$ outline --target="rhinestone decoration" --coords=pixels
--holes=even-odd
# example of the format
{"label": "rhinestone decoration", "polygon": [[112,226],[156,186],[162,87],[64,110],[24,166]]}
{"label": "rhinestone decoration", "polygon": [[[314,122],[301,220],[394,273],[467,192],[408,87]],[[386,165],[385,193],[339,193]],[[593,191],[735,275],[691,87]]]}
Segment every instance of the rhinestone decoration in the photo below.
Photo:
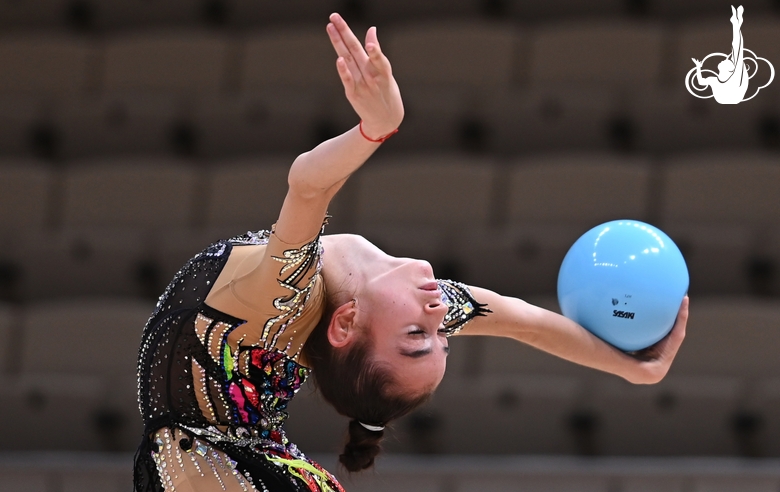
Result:
{"label": "rhinestone decoration", "polygon": [[251,464],[252,470],[260,467],[301,490],[344,490],[330,474],[314,488],[300,477],[306,474],[292,466],[280,467],[268,460],[269,456],[319,467],[288,440],[283,425],[287,418],[286,407],[308,377],[309,370],[296,362],[297,353],[291,355],[277,348],[278,338],[288,330],[292,330],[310,298],[322,267],[322,246],[318,235],[313,241],[268,258],[279,265],[277,281],[288,293],[272,301],[279,314],[263,324],[262,338],[247,345],[239,342],[236,348],[228,344],[228,335],[246,322],[212,308],[203,302],[230,257],[233,246],[241,245],[268,245],[273,232],[257,231],[213,244],[194,257],[177,273],[160,298],[143,331],[137,371],[139,408],[147,428],[141,448],[150,451],[136,454],[135,479],[136,492],[175,492],[175,483],[186,476],[213,477],[215,489],[257,492],[269,490],[259,477],[253,477],[243,464]]}
{"label": "rhinestone decoration", "polygon": [[443,331],[448,337],[456,334],[470,321],[477,316],[484,316],[492,312],[483,304],[478,303],[474,298],[469,289],[465,284],[450,280],[437,280],[441,295],[442,302],[449,308],[443,322],[445,327]]}

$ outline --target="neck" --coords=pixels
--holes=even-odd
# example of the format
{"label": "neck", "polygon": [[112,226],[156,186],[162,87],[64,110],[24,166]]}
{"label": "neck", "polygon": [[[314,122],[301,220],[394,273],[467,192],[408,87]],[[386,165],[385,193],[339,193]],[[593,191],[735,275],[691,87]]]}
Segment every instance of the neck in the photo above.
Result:
{"label": "neck", "polygon": [[324,249],[322,275],[328,295],[333,297],[337,306],[348,302],[355,297],[356,293],[361,291],[367,280],[378,276],[393,267],[399,260],[387,254],[361,236],[349,234],[336,234],[321,237]]}

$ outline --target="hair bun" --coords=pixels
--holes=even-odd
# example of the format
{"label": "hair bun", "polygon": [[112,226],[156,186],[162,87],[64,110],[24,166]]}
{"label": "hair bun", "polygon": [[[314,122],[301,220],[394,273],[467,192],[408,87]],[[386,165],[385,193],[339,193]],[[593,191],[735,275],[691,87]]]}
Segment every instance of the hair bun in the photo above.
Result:
{"label": "hair bun", "polygon": [[379,443],[384,435],[384,431],[371,431],[362,426],[359,421],[352,419],[349,424],[349,442],[345,445],[344,452],[339,456],[339,460],[349,472],[356,472],[371,467],[374,463],[375,457],[380,453],[381,449]]}

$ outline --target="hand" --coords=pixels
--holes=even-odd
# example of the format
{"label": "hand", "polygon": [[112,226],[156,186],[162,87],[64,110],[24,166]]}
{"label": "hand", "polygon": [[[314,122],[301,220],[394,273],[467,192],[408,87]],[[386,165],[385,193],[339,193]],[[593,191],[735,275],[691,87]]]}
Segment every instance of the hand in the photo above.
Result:
{"label": "hand", "polygon": [[667,336],[652,346],[645,349],[628,353],[638,361],[635,373],[629,380],[637,384],[654,384],[662,380],[667,373],[685,337],[688,317],[689,297],[685,296],[682,303],[674,326]]}
{"label": "hand", "polygon": [[692,58],[692,59],[698,69],[699,68],[702,66],[702,62],[694,58]]}
{"label": "hand", "polygon": [[363,130],[370,137],[379,138],[398,128],[404,116],[403,104],[398,86],[393,76],[390,63],[381,50],[378,40],[375,27],[371,27],[366,34],[365,49],[340,15],[335,13],[330,16],[330,22],[327,26],[327,31],[338,56],[336,66],[345,90],[346,96],[353,108],[363,121]]}

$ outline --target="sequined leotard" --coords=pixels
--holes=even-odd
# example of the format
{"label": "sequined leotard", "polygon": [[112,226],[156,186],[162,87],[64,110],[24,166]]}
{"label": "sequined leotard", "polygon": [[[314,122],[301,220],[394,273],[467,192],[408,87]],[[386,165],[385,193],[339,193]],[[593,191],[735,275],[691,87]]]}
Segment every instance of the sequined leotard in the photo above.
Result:
{"label": "sequined leotard", "polygon": [[[287,439],[282,425],[287,417],[285,409],[310,372],[298,359],[304,342],[321,317],[324,305],[324,284],[320,276],[322,248],[319,235],[306,243],[294,245],[281,242],[273,232],[259,231],[215,243],[198,254],[179,271],[161,297],[144,330],[138,362],[139,407],[145,424],[144,436],[135,457],[134,484],[136,492],[276,491],[315,492],[344,491],[334,476],[306,456]],[[449,281],[439,281],[443,300],[450,309],[444,321],[449,335],[458,332],[467,321],[486,312],[464,285]],[[257,290],[257,299],[243,299],[233,287],[240,281],[250,281]]]}

